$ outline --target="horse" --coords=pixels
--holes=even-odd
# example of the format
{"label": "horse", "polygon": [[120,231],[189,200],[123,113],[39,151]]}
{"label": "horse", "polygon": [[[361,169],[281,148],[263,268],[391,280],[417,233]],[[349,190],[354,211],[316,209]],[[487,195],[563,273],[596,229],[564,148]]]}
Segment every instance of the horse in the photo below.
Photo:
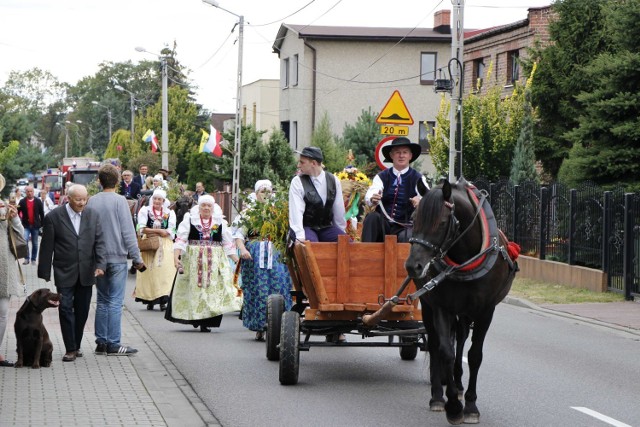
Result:
{"label": "horse", "polygon": [[[508,293],[518,268],[515,259],[520,251],[518,245],[511,242],[499,231],[486,197],[462,178],[453,185],[444,179],[430,191],[420,184],[419,191],[423,197],[414,214],[413,236],[408,242],[412,245],[404,267],[419,289],[408,297],[413,300],[420,298],[424,323],[427,331],[430,368],[431,398],[429,404],[431,411],[445,411],[450,424],[479,423],[480,414],[476,404],[477,397],[476,390],[478,372],[483,358],[483,343],[491,323],[496,306]],[[464,388],[462,384],[462,352],[472,327],[472,343],[468,353],[469,377],[468,388],[464,396],[464,408],[461,401]],[[446,385],[446,403],[443,395],[443,385]]]}
{"label": "horse", "polygon": [[172,204],[170,208],[173,209],[176,215],[176,224],[180,224],[183,220],[184,216],[196,203],[195,199],[191,196],[192,192],[184,191],[182,195]]}

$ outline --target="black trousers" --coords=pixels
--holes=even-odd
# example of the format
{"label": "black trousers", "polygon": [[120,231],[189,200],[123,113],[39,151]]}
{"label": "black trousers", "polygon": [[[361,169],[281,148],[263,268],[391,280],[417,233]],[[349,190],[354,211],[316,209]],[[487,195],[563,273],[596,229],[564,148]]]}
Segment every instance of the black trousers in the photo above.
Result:
{"label": "black trousers", "polygon": [[394,234],[398,236],[398,242],[407,242],[412,236],[412,228],[395,223],[391,223],[380,211],[376,210],[366,215],[363,222],[363,226],[361,238],[361,242],[384,242],[385,236],[388,235]]}
{"label": "black trousers", "polygon": [[79,350],[81,346],[83,336],[83,332],[89,313],[92,294],[93,286],[82,286],[79,281],[71,287],[56,286],[58,293],[62,296],[59,308],[58,307],[60,325],[66,352]]}

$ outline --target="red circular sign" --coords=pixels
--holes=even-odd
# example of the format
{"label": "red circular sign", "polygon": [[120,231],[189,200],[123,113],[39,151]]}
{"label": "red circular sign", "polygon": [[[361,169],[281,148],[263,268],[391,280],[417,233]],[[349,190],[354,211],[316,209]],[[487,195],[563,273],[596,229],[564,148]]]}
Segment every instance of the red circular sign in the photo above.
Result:
{"label": "red circular sign", "polygon": [[378,166],[383,170],[393,166],[393,162],[386,162],[382,153],[382,148],[387,145],[390,145],[393,140],[397,138],[397,136],[389,136],[384,138],[380,141],[376,147],[375,152],[375,160]]}

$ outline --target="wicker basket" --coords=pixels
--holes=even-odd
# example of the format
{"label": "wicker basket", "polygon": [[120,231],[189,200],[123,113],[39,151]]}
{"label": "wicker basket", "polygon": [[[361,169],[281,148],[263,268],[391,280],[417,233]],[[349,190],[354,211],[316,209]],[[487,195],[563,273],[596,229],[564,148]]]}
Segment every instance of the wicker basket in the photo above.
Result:
{"label": "wicker basket", "polygon": [[160,246],[160,236],[149,236],[147,237],[138,238],[138,246],[141,252],[155,252]]}

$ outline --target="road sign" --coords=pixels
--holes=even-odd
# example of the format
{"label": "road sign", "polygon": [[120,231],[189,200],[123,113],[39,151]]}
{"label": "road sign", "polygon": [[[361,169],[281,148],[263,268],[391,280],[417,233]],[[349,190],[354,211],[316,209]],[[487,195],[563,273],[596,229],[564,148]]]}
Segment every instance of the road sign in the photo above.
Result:
{"label": "road sign", "polygon": [[409,127],[407,126],[381,125],[380,134],[383,135],[408,136],[409,132]]}
{"label": "road sign", "polygon": [[384,138],[380,141],[376,147],[375,152],[375,160],[378,166],[383,170],[393,166],[393,162],[386,162],[382,153],[382,148],[387,145],[391,144],[391,143],[397,136],[391,136]]}
{"label": "road sign", "polygon": [[395,90],[389,99],[381,112],[376,119],[376,123],[381,124],[390,124],[411,125],[415,123],[405,104],[398,90]]}

